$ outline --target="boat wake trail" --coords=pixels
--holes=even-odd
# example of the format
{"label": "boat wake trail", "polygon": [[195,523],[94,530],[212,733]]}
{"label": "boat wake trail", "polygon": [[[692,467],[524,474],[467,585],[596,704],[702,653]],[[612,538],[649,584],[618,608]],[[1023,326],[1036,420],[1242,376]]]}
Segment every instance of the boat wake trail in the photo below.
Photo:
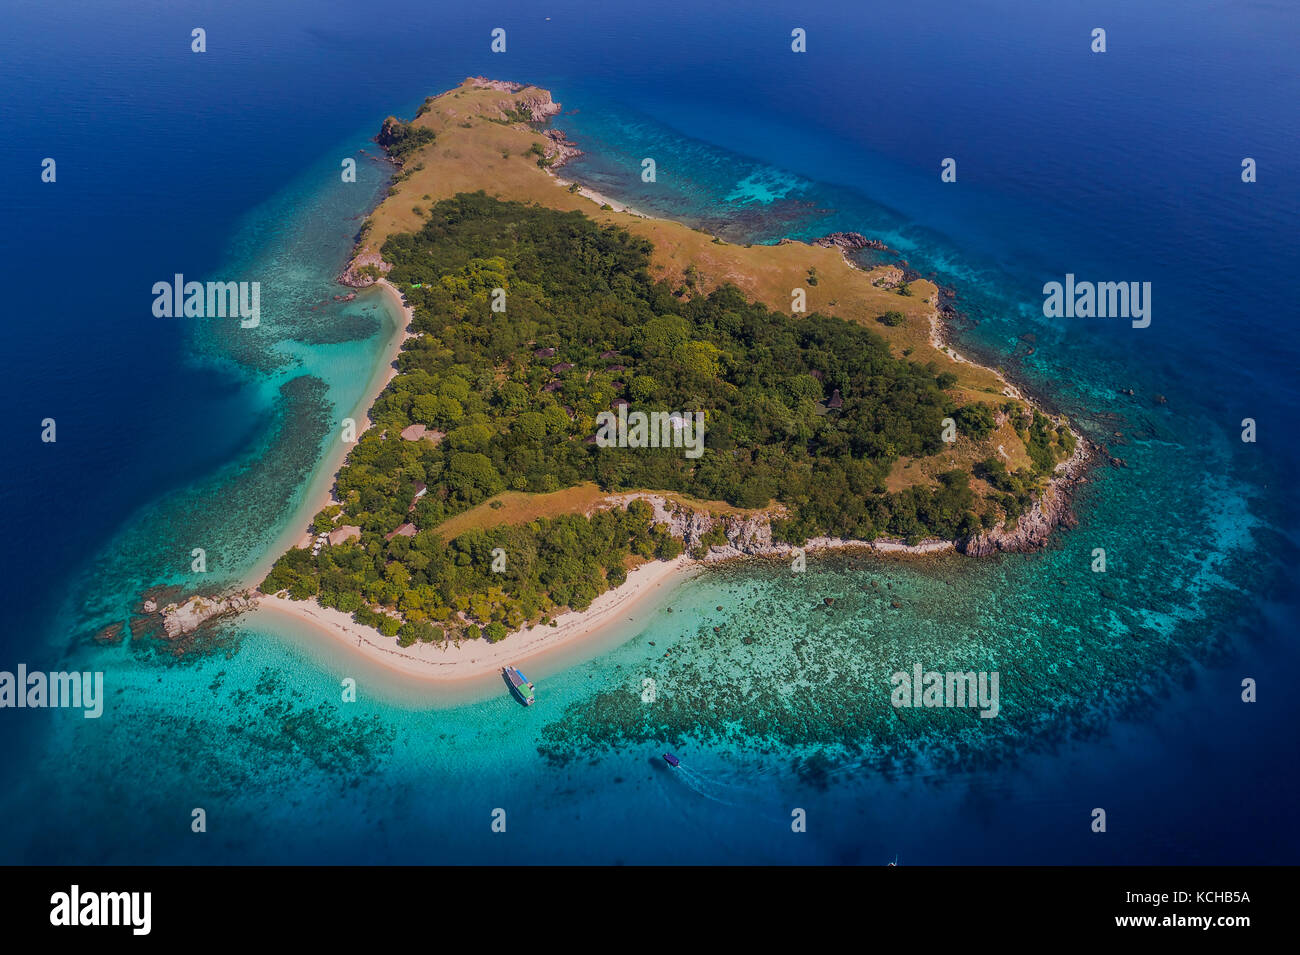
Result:
{"label": "boat wake trail", "polygon": [[684,766],[679,766],[672,774],[677,778],[688,788],[701,797],[720,804],[739,808],[743,804],[735,800],[740,794],[728,792],[734,788],[727,784],[714,781],[704,774]]}
{"label": "boat wake trail", "polygon": [[755,799],[751,788],[734,782],[728,782],[715,774],[705,773],[682,765],[673,770],[672,776],[693,793],[702,798],[714,803],[780,822],[784,820],[783,814],[769,806],[762,805]]}

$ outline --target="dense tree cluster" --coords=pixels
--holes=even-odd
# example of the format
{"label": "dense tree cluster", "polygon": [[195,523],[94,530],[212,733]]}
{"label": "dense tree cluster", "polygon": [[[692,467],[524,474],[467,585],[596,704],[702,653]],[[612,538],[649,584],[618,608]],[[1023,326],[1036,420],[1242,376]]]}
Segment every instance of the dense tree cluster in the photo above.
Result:
{"label": "dense tree cluster", "polygon": [[[652,510],[644,501],[633,501],[626,507],[601,510],[589,517],[570,515],[538,519],[526,524],[471,530],[447,543],[429,529],[410,536],[373,536],[323,549],[317,558],[304,549],[291,550],[279,560],[261,588],[268,593],[286,589],[294,599],[316,598],[322,605],[354,614],[356,619],[407,645],[451,636],[501,638],[514,629],[562,608],[585,609],[604,589],[623,583],[630,558],[669,559],[681,553],[682,545],[663,525],[651,524]],[[503,562],[494,562],[494,551],[506,555]]]}
{"label": "dense tree cluster", "polygon": [[[607,490],[664,489],[752,509],[778,500],[789,513],[773,530],[794,543],[819,534],[866,539],[882,536],[958,538],[992,522],[960,470],[943,474],[937,485],[888,493],[884,479],[900,455],[922,458],[942,450],[942,420],[950,415],[974,437],[994,428],[994,411],[981,403],[956,408],[935,368],[894,358],[882,337],[863,326],[817,313],[793,319],[749,301],[732,285],[692,298],[649,276],[650,244],[619,228],[599,225],[581,214],[497,200],[479,192],[436,203],[420,233],[391,236],[382,249],[393,281],[414,305],[416,337],[401,355],[400,373],[372,408],[373,425],[352,450],[336,484],[343,512],[323,515],[322,526],[360,526],[360,541],[282,556],[262,589],[315,597],[407,642],[486,633],[489,639],[561,607],[583,608],[601,591],[622,581],[632,555],[666,557],[682,546],[650,522],[646,506],[481,530],[445,542],[435,530],[442,522],[505,490],[551,492],[591,480]],[[595,446],[596,416],[624,402],[633,410],[705,413],[705,454],[692,460],[679,448],[603,448]],[[492,573],[492,550],[506,554],[506,572]],[[404,441],[399,434],[416,424],[430,437]],[[1027,433],[1039,441],[1037,419]]]}
{"label": "dense tree cluster", "polygon": [[435,133],[426,127],[419,127],[391,115],[386,119],[376,140],[392,158],[400,162],[404,160],[417,150],[435,140]]}

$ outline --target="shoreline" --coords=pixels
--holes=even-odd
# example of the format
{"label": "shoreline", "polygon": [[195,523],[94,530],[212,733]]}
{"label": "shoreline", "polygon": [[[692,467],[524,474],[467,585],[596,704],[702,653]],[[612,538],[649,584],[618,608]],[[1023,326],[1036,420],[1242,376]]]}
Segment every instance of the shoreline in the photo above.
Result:
{"label": "shoreline", "polygon": [[558,185],[565,188],[575,185],[579,186],[575,193],[594,202],[599,206],[608,205],[613,212],[626,213],[644,219],[650,219],[663,218],[649,215],[621,201],[605,195],[579,182],[567,179],[554,172],[554,166],[546,169],[547,174],[551,176]]}
{"label": "shoreline", "polygon": [[[266,618],[291,619],[315,632],[324,632],[333,646],[365,657],[386,670],[427,682],[454,684],[484,678],[508,662],[535,660],[565,648],[595,643],[594,638],[620,621],[616,618],[668,583],[710,565],[744,559],[786,557],[794,548],[788,545],[728,538],[728,542],[697,559],[687,553],[669,562],[651,561],[630,572],[624,584],[600,594],[586,611],[563,611],[554,627],[537,625],[510,633],[495,645],[482,640],[448,644],[417,644],[402,649],[395,640],[352,620],[351,615],[319,605],[314,599],[299,601],[256,593],[256,606],[251,612],[265,611]],[[1000,527],[969,541],[928,539],[915,544],[883,538],[872,541],[818,538],[803,545],[806,553],[864,551],[887,557],[917,557],[957,552],[977,557],[997,552],[1039,549],[1057,525],[1070,524],[1069,502],[1092,457],[1089,441],[1071,427],[1078,443],[1070,458],[1059,463],[1032,507],[1021,517],[1035,516],[1023,529],[1007,533]],[[412,333],[413,310],[404,304],[401,291],[384,277],[373,282],[405,322],[384,351],[385,356],[352,416],[370,427],[369,410],[397,373],[395,360]],[[339,502],[333,496],[333,485],[351,447],[340,442],[327,455],[312,478],[313,487],[299,509],[292,526],[305,528],[322,508]],[[1000,370],[960,355],[947,342],[953,335],[936,306],[929,315],[929,339],[934,348],[954,360],[992,371],[1004,386],[1003,394],[1033,404]],[[558,188],[568,189],[599,206],[647,220],[658,219],[583,184],[561,177],[552,166],[544,171]],[[309,530],[288,532],[256,567],[256,576],[246,585],[255,591],[278,556],[292,547],[311,547],[312,534]],[[348,263],[350,269],[364,252],[359,240]],[[845,254],[842,259],[851,268],[858,268]]]}
{"label": "shoreline", "polygon": [[494,645],[483,638],[459,643],[417,644],[404,648],[370,628],[354,622],[350,615],[336,609],[322,607],[314,600],[296,601],[277,596],[261,596],[250,618],[289,618],[327,636],[337,646],[344,647],[391,672],[426,683],[454,685],[497,675],[503,665],[539,662],[563,649],[590,648],[594,638],[622,623],[636,622],[648,598],[680,585],[699,567],[684,555],[669,561],[650,561],[631,570],[624,584],[600,594],[585,611],[567,610],[555,618],[555,626],[538,624],[512,633]]}
{"label": "shoreline", "polygon": [[[312,536],[310,525],[316,514],[329,505],[339,503],[334,497],[334,484],[352,446],[338,440],[326,453],[308,481],[308,489],[285,530],[242,580],[242,587],[255,590],[264,579],[279,556],[293,547],[310,547]],[[376,366],[366,388],[354,407],[345,412],[344,417],[351,417],[358,422],[358,438],[370,425],[369,412],[379,396],[397,374],[396,361],[406,342],[414,336],[409,329],[414,318],[413,309],[403,304],[400,291],[384,278],[375,283],[379,293],[387,298],[399,326],[382,350],[382,359]]]}
{"label": "shoreline", "polygon": [[[944,321],[941,291],[928,315],[928,339],[933,348],[955,362],[988,371],[1001,383],[1003,396],[1022,401],[1052,418],[1062,420],[1076,441],[1075,449],[1069,457],[1057,463],[1033,505],[1021,517],[1036,515],[1041,519],[1025,544],[1023,532],[1007,531],[1004,525],[980,534],[981,546],[969,554],[960,541],[927,539],[913,545],[896,539],[880,538],[871,541],[825,538],[810,540],[804,547],[805,552],[865,550],[899,556],[923,556],[947,552],[963,553],[969,556],[985,556],[995,551],[1020,551],[1036,549],[1045,545],[1046,538],[1058,525],[1072,526],[1074,520],[1070,505],[1078,485],[1086,482],[1088,473],[1097,462],[1100,448],[1076,427],[1068,417],[1052,410],[1051,403],[1024,386],[1013,382],[1002,367],[984,363],[958,352],[952,344],[957,330]],[[629,214],[645,220],[673,221],[650,215],[581,183],[556,173],[569,159],[562,158],[543,171],[561,188],[577,185],[576,193],[599,205],[608,204],[614,212]],[[705,556],[700,563],[737,560],[749,557],[785,557],[793,548],[782,546],[747,552],[729,548],[732,553]],[[840,258],[849,269],[861,272],[861,268],[841,245]],[[996,541],[1012,541],[1009,547],[999,546]]]}

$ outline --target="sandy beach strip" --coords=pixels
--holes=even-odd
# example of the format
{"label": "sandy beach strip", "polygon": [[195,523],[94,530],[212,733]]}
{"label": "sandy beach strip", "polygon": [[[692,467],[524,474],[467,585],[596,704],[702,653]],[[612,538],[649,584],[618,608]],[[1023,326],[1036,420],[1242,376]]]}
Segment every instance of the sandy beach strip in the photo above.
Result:
{"label": "sandy beach strip", "polygon": [[[335,479],[353,445],[336,440],[327,451],[311,477],[308,489],[288,528],[249,573],[245,581],[246,586],[256,588],[266,576],[279,556],[294,547],[310,546],[312,538],[310,524],[317,514],[328,505],[339,503],[332,497]],[[358,436],[370,426],[369,411],[378,397],[397,374],[396,360],[406,341],[415,336],[409,330],[414,317],[412,308],[403,304],[402,292],[385,280],[377,282],[380,294],[386,296],[394,314],[399,315],[398,328],[386,346],[366,388],[354,407],[344,414],[358,422]]]}
{"label": "sandy beach strip", "polygon": [[368,428],[370,421],[368,412],[375,401],[385,388],[398,374],[397,358],[406,342],[417,335],[410,330],[414,319],[413,308],[405,303],[403,293],[394,285],[386,279],[379,279],[377,284],[382,294],[388,298],[395,312],[404,317],[399,333],[391,343],[386,353],[383,366],[387,371],[381,383],[376,388],[374,382],[363,399],[364,409],[358,408],[363,411]]}
{"label": "sandy beach strip", "polygon": [[296,601],[276,596],[262,597],[253,615],[272,622],[277,615],[308,625],[321,634],[392,671],[433,683],[448,683],[494,675],[506,664],[521,665],[542,659],[564,649],[573,650],[601,632],[622,623],[634,623],[646,616],[644,604],[653,596],[665,593],[696,566],[684,555],[670,561],[654,561],[632,569],[623,585],[600,594],[585,611],[567,611],[556,618],[556,626],[538,624],[514,633],[494,644],[482,639],[440,644],[415,644],[406,648],[399,647],[395,638],[385,637],[373,629],[354,622],[348,613],[318,605],[314,600]]}
{"label": "sandy beach strip", "polygon": [[[578,183],[577,194],[592,201],[599,206],[608,205],[613,212],[627,213],[645,219],[653,219],[657,218],[641,211],[619,200],[607,196],[587,186]],[[548,169],[547,171],[559,186],[566,188],[575,184],[574,180],[567,179]]]}

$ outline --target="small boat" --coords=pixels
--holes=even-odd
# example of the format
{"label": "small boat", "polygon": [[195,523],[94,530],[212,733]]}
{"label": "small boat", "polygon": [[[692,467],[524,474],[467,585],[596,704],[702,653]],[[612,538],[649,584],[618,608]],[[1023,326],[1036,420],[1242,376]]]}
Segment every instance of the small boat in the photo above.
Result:
{"label": "small boat", "polygon": [[669,753],[664,753],[663,758],[667,764],[673,767],[678,767],[680,763],[679,758],[673,754]]}
{"label": "small boat", "polygon": [[503,667],[503,673],[512,690],[522,704],[530,707],[535,701],[535,687],[518,668],[511,666]]}
{"label": "small boat", "polygon": [[889,867],[893,867],[897,866],[898,862],[898,856],[896,855],[894,860],[886,864]]}

